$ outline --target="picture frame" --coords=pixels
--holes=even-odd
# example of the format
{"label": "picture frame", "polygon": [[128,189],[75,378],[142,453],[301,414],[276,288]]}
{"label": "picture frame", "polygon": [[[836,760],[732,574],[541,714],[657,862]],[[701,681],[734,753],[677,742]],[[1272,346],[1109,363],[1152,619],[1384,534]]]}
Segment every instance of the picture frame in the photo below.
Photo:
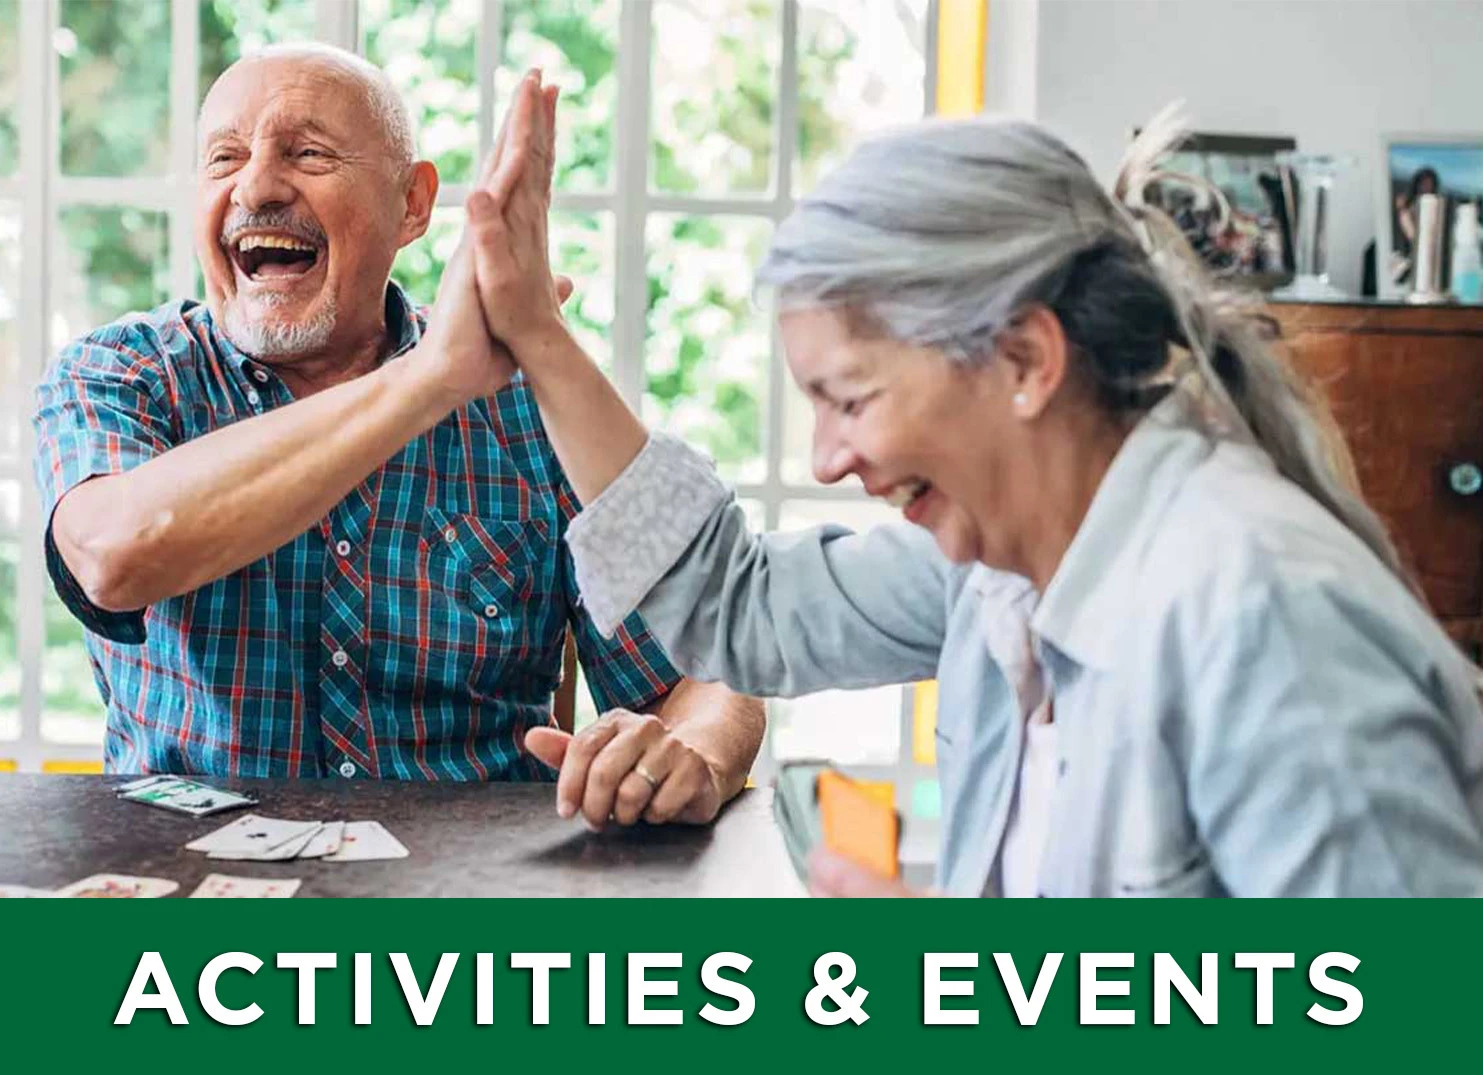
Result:
{"label": "picture frame", "polygon": [[[1404,227],[1405,204],[1424,191],[1446,195],[1441,264],[1441,286],[1445,291],[1450,282],[1452,224],[1457,204],[1466,199],[1483,202],[1483,133],[1465,134],[1429,132],[1402,132],[1382,135],[1379,154],[1379,174],[1375,183],[1375,277],[1380,298],[1403,298],[1413,287],[1411,240]],[[1426,172],[1432,172],[1434,191],[1423,190]]]}
{"label": "picture frame", "polygon": [[[1277,155],[1297,149],[1296,138],[1287,135],[1192,132],[1166,159],[1161,170],[1171,175],[1145,191],[1145,199],[1168,212],[1212,271],[1221,278],[1238,281],[1268,291],[1292,282],[1295,266],[1292,196],[1288,174]],[[1209,197],[1211,187],[1219,191],[1221,199]],[[1199,182],[1179,184],[1180,175]]]}

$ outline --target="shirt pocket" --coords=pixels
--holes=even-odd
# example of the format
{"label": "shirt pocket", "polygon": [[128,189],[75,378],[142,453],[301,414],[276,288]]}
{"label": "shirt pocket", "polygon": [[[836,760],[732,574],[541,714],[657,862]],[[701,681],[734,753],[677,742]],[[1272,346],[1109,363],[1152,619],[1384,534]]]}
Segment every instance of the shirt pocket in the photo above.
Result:
{"label": "shirt pocket", "polygon": [[490,688],[515,666],[526,667],[535,648],[535,625],[545,620],[540,614],[540,603],[551,600],[546,578],[548,525],[541,519],[501,520],[470,514],[449,514],[435,507],[429,511],[426,539],[432,554],[451,558],[449,569],[431,574],[442,579],[455,611],[451,632],[463,657],[470,662],[470,682]]}

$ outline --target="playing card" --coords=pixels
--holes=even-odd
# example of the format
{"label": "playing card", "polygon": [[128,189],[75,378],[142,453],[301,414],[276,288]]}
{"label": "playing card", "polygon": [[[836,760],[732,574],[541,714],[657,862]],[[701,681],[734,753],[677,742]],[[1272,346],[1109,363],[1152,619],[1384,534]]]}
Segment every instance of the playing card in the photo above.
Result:
{"label": "playing card", "polygon": [[149,783],[121,793],[120,798],[164,808],[196,817],[205,816],[254,804],[258,801],[253,797],[218,789],[192,781],[178,778],[169,778]]}
{"label": "playing card", "polygon": [[378,822],[374,821],[346,822],[342,844],[338,851],[323,857],[324,862],[347,862],[405,858],[409,855],[408,850]]}
{"label": "playing card", "polygon": [[208,858],[218,860],[263,861],[282,861],[296,858],[314,838],[323,826],[316,822],[301,834],[292,837],[275,846],[266,848],[227,848],[208,852]]}
{"label": "playing card", "polygon": [[319,858],[335,853],[341,848],[347,822],[338,821],[326,823],[297,854],[300,859]]}
{"label": "playing card", "polygon": [[287,898],[293,896],[302,883],[300,879],[271,879],[239,877],[212,873],[208,875],[191,894],[191,898]]}
{"label": "playing card", "polygon": [[250,858],[279,847],[306,834],[312,835],[321,825],[316,821],[294,821],[269,818],[249,813],[219,829],[186,844],[188,850]]}
{"label": "playing card", "polygon": [[137,790],[149,785],[173,778],[159,774],[145,776],[129,781],[114,788],[116,794]]}
{"label": "playing card", "polygon": [[50,898],[56,895],[53,891],[12,884],[0,884],[0,898]]}
{"label": "playing card", "polygon": [[73,883],[56,891],[55,896],[65,898],[154,898],[168,895],[180,887],[174,880],[109,874],[98,874]]}

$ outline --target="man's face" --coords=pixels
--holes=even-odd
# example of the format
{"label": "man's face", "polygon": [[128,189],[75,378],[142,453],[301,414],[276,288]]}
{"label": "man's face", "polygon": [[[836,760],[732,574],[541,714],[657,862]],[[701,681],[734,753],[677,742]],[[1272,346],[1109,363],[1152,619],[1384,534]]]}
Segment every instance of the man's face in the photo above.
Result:
{"label": "man's face", "polygon": [[196,241],[211,310],[235,345],[268,362],[354,346],[380,328],[385,286],[396,251],[423,230],[408,209],[406,176],[390,146],[364,86],[352,74],[322,59],[276,56],[239,62],[215,83],[202,109]]}

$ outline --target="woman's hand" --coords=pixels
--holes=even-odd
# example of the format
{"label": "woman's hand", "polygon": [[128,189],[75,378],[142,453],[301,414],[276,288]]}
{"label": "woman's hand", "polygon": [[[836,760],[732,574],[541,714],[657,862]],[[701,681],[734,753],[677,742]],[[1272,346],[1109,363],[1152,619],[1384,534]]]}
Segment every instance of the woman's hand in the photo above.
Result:
{"label": "woman's hand", "polygon": [[872,898],[895,897],[918,897],[929,894],[913,889],[896,879],[887,878],[852,861],[820,847],[810,854],[808,888],[811,895],[822,897],[859,897]]}
{"label": "woman's hand", "polygon": [[543,87],[539,71],[532,71],[521,81],[483,174],[466,203],[469,236],[481,302],[488,331],[524,364],[547,339],[564,334],[560,295],[549,264],[547,227],[554,162],[556,87]]}

